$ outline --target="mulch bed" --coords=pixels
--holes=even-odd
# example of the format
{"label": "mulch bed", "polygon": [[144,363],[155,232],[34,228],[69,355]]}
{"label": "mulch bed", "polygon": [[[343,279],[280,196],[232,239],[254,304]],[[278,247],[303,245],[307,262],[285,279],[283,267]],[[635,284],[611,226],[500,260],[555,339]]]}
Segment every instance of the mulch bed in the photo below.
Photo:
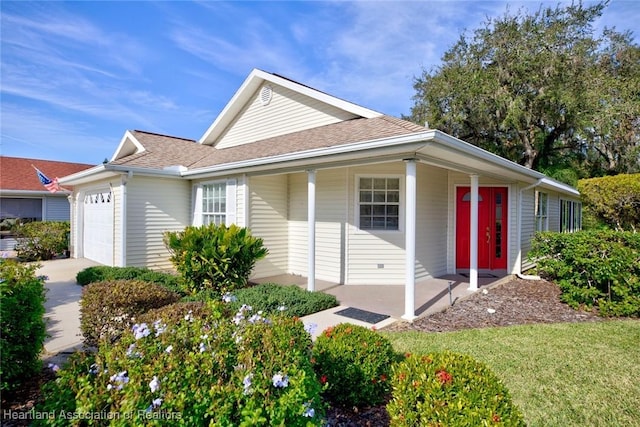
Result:
{"label": "mulch bed", "polygon": [[[412,330],[424,332],[446,332],[473,328],[496,327],[538,323],[585,322],[602,321],[596,313],[575,310],[560,302],[558,285],[543,280],[537,281],[528,281],[515,279],[473,294],[469,297],[459,301],[442,312],[418,319],[412,323],[398,322],[384,329],[386,331],[405,331]],[[383,427],[389,425],[389,418],[384,405],[365,408],[330,408],[327,415],[328,426],[336,427]],[[41,374],[25,384],[23,388],[14,393],[2,393],[2,410],[7,410],[28,412],[41,397],[39,391],[42,384],[54,377],[50,369],[43,369]],[[29,425],[24,423],[3,420],[2,425],[15,427]]]}

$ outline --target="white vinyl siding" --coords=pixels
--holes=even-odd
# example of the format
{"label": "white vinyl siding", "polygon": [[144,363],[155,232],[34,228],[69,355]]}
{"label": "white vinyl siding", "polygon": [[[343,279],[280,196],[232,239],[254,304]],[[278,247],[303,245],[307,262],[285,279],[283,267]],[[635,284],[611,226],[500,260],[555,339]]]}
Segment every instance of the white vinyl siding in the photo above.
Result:
{"label": "white vinyl siding", "polygon": [[288,273],[288,226],[287,222],[288,200],[287,193],[288,179],[287,175],[274,175],[272,176],[259,176],[250,178],[248,187],[250,194],[249,198],[251,217],[249,224],[253,236],[262,238],[265,246],[269,251],[266,257],[256,263],[252,276],[256,278],[267,277]]}
{"label": "white vinyl siding", "polygon": [[[405,237],[403,232],[378,230],[361,230],[356,226],[358,211],[358,199],[356,177],[363,176],[379,176],[386,175],[405,176],[405,164],[400,162],[350,168],[349,185],[350,193],[349,216],[351,225],[348,229],[347,240],[347,284],[388,285],[397,285],[404,284],[405,258]],[[404,206],[401,206],[400,216],[404,217]],[[404,185],[400,191],[404,193]]]}
{"label": "white vinyl siding", "polygon": [[418,163],[417,168],[417,200],[416,255],[416,280],[426,279],[443,275],[447,273],[447,253],[445,249],[447,245],[447,234],[448,226],[447,212],[448,208],[447,197],[447,171],[437,167]]}
{"label": "white vinyl siding", "polygon": [[[344,250],[348,198],[347,183],[347,169],[342,169],[317,171],[316,179],[316,278],[337,283],[344,283],[344,267],[345,263]],[[307,173],[298,173],[290,175],[289,186],[290,197],[289,214],[289,266],[291,274],[307,275],[308,263],[308,228],[307,217],[308,213],[307,182]]]}
{"label": "white vinyl siding", "polygon": [[127,210],[126,214],[128,227],[126,235],[127,241],[127,266],[147,267],[153,269],[171,269],[172,265],[169,260],[170,255],[163,242],[163,232],[168,231],[180,231],[190,224],[190,202],[191,186],[190,182],[174,179],[141,177],[135,176],[127,183]]}
{"label": "white vinyl siding", "polygon": [[535,264],[527,259],[528,254],[531,249],[531,244],[536,232],[536,207],[535,198],[536,192],[534,189],[530,189],[523,192],[521,201],[522,213],[521,218],[522,222],[521,227],[521,240],[520,244],[521,252],[521,271],[525,271],[533,267]]}
{"label": "white vinyl siding", "polygon": [[261,103],[260,92],[262,87],[257,90],[252,99],[238,115],[221,136],[215,145],[219,148],[225,148],[253,142],[268,138],[317,127],[355,118],[355,115],[275,84],[269,84],[273,91],[272,99],[266,106]]}

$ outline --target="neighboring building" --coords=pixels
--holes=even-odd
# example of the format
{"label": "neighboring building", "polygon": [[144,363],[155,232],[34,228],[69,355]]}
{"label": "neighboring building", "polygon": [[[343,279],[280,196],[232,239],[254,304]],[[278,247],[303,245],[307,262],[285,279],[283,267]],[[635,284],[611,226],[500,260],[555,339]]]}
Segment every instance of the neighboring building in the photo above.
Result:
{"label": "neighboring building", "polygon": [[346,285],[379,284],[404,286],[407,300],[405,318],[413,318],[412,298],[416,281],[458,272],[469,272],[471,288],[477,287],[478,273],[516,274],[528,267],[524,260],[536,229],[557,230],[579,226],[579,193],[573,188],[434,129],[430,129],[347,102],[275,74],[254,70],[199,141],[137,131],[127,131],[109,162],[61,179],[62,184],[74,184],[72,228],[73,256],[90,258],[109,266],[143,266],[159,269],[170,267],[169,255],[163,244],[162,232],[210,222],[248,226],[269,248],[269,255],[255,266],[254,279],[290,273],[306,276],[312,290],[316,278]]}
{"label": "neighboring building", "polygon": [[11,223],[15,220],[28,221],[41,221],[45,220],[60,221],[70,221],[70,209],[69,198],[71,191],[60,191],[53,193],[47,190],[39,180],[34,167],[38,168],[51,179],[79,172],[90,168],[94,165],[44,160],[0,156],[0,250],[6,251],[13,250],[16,242],[9,228]]}

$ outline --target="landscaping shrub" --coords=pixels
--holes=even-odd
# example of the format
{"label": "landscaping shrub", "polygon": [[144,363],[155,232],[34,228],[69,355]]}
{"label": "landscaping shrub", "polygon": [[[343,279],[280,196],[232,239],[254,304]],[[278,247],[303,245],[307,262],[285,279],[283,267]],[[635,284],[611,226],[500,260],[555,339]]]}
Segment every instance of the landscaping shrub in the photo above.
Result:
{"label": "landscaping shrub", "polygon": [[128,329],[136,321],[136,317],[151,309],[160,307],[177,302],[180,296],[156,284],[137,280],[116,280],[92,283],[84,288],[82,298],[80,302],[81,328],[85,340],[85,344],[89,346],[96,346],[101,338],[112,342],[117,340],[124,330]]}
{"label": "landscaping shrub", "polygon": [[312,360],[316,374],[320,380],[326,387],[324,395],[327,399],[337,405],[354,406],[373,405],[381,402],[390,388],[388,380],[391,372],[391,367],[395,359],[393,348],[388,340],[374,331],[361,326],[345,324],[340,325],[326,329],[316,340],[313,350],[313,356]]}
{"label": "landscaping shrub", "polygon": [[492,425],[525,426],[522,415],[511,401],[508,391],[496,376],[484,365],[469,356],[447,352],[441,352],[427,355],[410,355],[402,362],[394,366],[391,382],[392,388],[392,398],[387,407],[392,427],[439,425],[438,426],[480,426]]}
{"label": "landscaping shrub", "polygon": [[[120,418],[111,420],[109,425],[120,426],[138,425],[295,426],[321,425],[323,409],[320,397],[321,387],[310,364],[311,340],[299,321],[281,316],[268,320],[244,306],[233,318],[224,317],[220,306],[212,305],[212,316],[202,319],[187,315],[176,322],[166,323],[162,321],[134,325],[114,346],[102,342],[95,357],[95,363],[87,368],[88,361],[62,370],[55,384],[46,388],[43,410],[58,412],[62,408],[80,413],[98,413],[119,414]],[[42,425],[66,425],[58,419],[41,421]],[[69,398],[75,396],[70,410]],[[68,388],[73,393],[60,393]],[[66,369],[74,369],[73,376]]]}
{"label": "landscaping shrub", "polygon": [[69,222],[45,221],[34,221],[26,223],[18,223],[14,228],[17,242],[15,247],[18,258],[27,261],[49,260],[62,253],[68,250],[68,235],[70,231],[70,227]]}
{"label": "landscaping shrub", "polygon": [[135,279],[158,284],[169,290],[180,294],[182,289],[179,283],[181,279],[177,275],[153,271],[146,268],[134,267],[91,266],[77,273],[76,278],[77,283],[83,286],[93,282],[129,279],[131,280]]}
{"label": "landscaping shrub", "polygon": [[640,226],[640,174],[622,174],[618,175],[579,180],[578,187],[583,202],[584,224],[593,227],[601,224],[617,230],[637,230]]}
{"label": "landscaping shrub", "polygon": [[296,317],[302,317],[320,311],[337,306],[338,302],[335,296],[318,292],[310,292],[295,286],[284,286],[270,283],[237,290],[232,293],[236,298],[235,307],[239,307],[243,304],[251,305],[255,310],[261,310],[266,314],[273,314],[281,312],[287,316]]}
{"label": "landscaping shrub", "polygon": [[44,277],[35,277],[35,272],[38,266],[21,264],[10,260],[0,259],[0,391],[16,389],[26,379],[38,372],[43,367],[39,358],[46,335],[46,326],[43,318],[45,311],[44,304],[45,300]]}
{"label": "landscaping shrub", "polygon": [[212,290],[220,295],[246,286],[251,271],[258,260],[266,256],[268,250],[263,247],[263,240],[253,237],[248,229],[232,225],[228,226],[211,224],[199,227],[191,226],[180,232],[166,232],[164,236],[165,245],[171,253],[171,260],[177,270],[182,276],[186,293],[194,294],[204,290]]}
{"label": "landscaping shrub", "polygon": [[640,316],[640,234],[629,232],[601,231],[591,231],[566,234],[556,233],[540,233],[535,238],[529,256],[536,260],[539,272],[542,276],[558,283],[562,292],[561,299],[574,308],[583,307],[590,308],[597,307],[602,316]]}

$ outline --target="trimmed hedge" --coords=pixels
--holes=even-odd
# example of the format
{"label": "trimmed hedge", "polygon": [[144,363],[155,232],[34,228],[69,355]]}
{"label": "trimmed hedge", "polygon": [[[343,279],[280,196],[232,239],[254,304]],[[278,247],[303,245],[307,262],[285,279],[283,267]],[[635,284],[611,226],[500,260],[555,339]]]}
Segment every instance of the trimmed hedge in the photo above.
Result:
{"label": "trimmed hedge", "polygon": [[555,233],[541,233],[535,236],[529,257],[536,260],[540,275],[552,281],[557,282],[562,291],[561,300],[575,308],[581,307],[592,308],[597,307],[600,314],[606,316],[640,316],[640,234],[629,232],[601,231],[584,231],[569,234]]}
{"label": "trimmed hedge", "polygon": [[136,321],[136,317],[152,309],[160,307],[177,302],[180,296],[156,284],[137,280],[116,280],[98,282],[87,285],[83,290],[82,298],[80,302],[81,328],[85,341],[85,345],[96,347],[101,340],[112,342],[117,341],[125,330],[129,329]]}
{"label": "trimmed hedge", "polygon": [[266,256],[268,251],[263,245],[263,240],[252,236],[249,229],[236,226],[217,225],[213,223],[199,227],[191,226],[180,232],[165,232],[164,237],[164,242],[171,255],[170,259],[183,280],[184,292],[191,295],[204,291],[212,291],[221,296],[225,293],[234,291],[247,286],[249,276],[256,262]]}
{"label": "trimmed hedge", "polygon": [[21,264],[11,260],[0,259],[0,391],[16,389],[22,382],[41,370],[42,364],[39,358],[46,336],[46,325],[44,319],[45,308],[44,306],[45,298],[44,277],[35,277],[35,272],[38,266]]}
{"label": "trimmed hedge", "polygon": [[316,340],[313,350],[313,356],[312,360],[316,374],[325,387],[324,396],[334,404],[346,406],[361,406],[377,404],[381,402],[389,390],[389,380],[391,373],[391,368],[396,356],[390,343],[386,338],[374,331],[361,326],[343,323],[326,329]]}
{"label": "trimmed hedge", "polygon": [[593,228],[603,225],[618,230],[640,230],[640,174],[620,174],[620,175],[597,178],[583,179],[578,182],[578,190],[580,191],[583,203],[584,224]]}
{"label": "trimmed hedge", "polygon": [[237,301],[233,303],[233,307],[237,308],[244,304],[251,306],[255,309],[263,311],[266,314],[275,314],[281,312],[285,315],[293,317],[301,317],[330,308],[338,306],[338,302],[335,296],[318,292],[310,292],[295,286],[287,286],[270,283],[266,283],[242,289],[237,290],[232,294],[236,297]]}
{"label": "trimmed hedge", "polygon": [[68,248],[68,235],[70,231],[70,223],[57,221],[34,221],[22,224],[17,224],[14,228],[17,242],[15,248],[19,259],[26,261],[32,261],[49,260],[64,253]]}
{"label": "trimmed hedge", "polygon": [[85,286],[91,283],[103,281],[126,280],[138,280],[157,284],[171,291],[182,295],[179,276],[172,274],[153,271],[146,268],[132,267],[93,266],[80,271],[76,276],[76,282],[82,286]]}
{"label": "trimmed hedge", "polygon": [[483,364],[469,356],[446,351],[423,355],[409,355],[405,360],[394,367],[391,383],[393,389],[392,398],[387,407],[392,427],[427,426],[489,426],[494,425],[525,426],[523,416],[511,400],[508,390],[493,373]]}

